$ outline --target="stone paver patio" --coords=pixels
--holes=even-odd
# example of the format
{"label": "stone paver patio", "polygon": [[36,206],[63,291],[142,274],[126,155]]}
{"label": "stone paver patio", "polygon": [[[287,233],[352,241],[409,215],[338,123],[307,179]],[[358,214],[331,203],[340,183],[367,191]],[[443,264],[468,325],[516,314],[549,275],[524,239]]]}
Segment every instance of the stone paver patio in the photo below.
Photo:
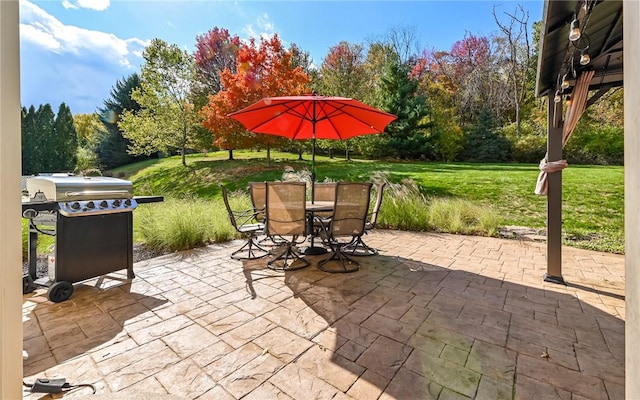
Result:
{"label": "stone paver patio", "polygon": [[[24,346],[30,357],[24,361],[25,382],[31,382],[37,377],[65,377],[69,383],[95,383],[99,394],[118,392],[123,399],[146,393],[150,399],[167,393],[183,399],[495,399],[624,399],[624,257],[563,247],[565,286],[543,283],[541,278],[546,269],[546,244],[503,239],[379,230],[365,237],[367,243],[382,250],[379,256],[361,258],[361,271],[349,274],[329,274],[312,267],[283,274],[266,269],[266,259],[247,262],[233,261],[229,256],[240,241],[161,257],[135,264],[136,279],[128,281],[118,274],[74,286],[76,291],[70,300],[55,304],[48,302],[43,290],[23,296]],[[63,397],[84,397],[92,392],[86,388],[66,393]],[[24,399],[47,399],[52,395],[32,394],[25,388]]]}

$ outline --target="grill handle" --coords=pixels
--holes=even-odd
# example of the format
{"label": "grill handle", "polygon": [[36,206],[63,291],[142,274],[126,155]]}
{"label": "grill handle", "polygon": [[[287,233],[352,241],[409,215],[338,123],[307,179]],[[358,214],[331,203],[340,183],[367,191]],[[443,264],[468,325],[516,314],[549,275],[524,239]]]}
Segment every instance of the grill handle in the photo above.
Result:
{"label": "grill handle", "polygon": [[128,190],[108,190],[90,191],[86,191],[70,192],[65,192],[65,196],[69,197],[84,196],[104,196],[106,195],[111,196],[122,195],[129,196],[130,194]]}

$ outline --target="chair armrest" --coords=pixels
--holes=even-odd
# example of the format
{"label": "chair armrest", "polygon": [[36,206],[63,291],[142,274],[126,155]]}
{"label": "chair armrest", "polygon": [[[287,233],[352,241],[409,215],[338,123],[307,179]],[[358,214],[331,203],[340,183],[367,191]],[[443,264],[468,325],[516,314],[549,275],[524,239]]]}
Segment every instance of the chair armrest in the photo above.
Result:
{"label": "chair armrest", "polygon": [[248,210],[234,211],[233,212],[234,217],[236,220],[238,225],[244,225],[257,220],[256,215],[257,217],[258,212],[253,209],[246,209]]}

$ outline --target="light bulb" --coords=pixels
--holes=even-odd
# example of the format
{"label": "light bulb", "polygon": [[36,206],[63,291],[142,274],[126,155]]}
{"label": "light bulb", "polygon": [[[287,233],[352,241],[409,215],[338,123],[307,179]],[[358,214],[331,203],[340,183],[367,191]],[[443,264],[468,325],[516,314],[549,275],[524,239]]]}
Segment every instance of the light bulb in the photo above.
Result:
{"label": "light bulb", "polygon": [[568,79],[567,81],[566,76],[567,75],[563,76],[561,83],[561,87],[563,90],[568,89],[570,85]]}
{"label": "light bulb", "polygon": [[559,103],[561,101],[561,97],[559,91],[556,91],[556,93],[554,99],[554,103]]}
{"label": "light bulb", "polygon": [[580,25],[578,20],[574,19],[571,24],[571,28],[569,34],[569,40],[573,41],[574,42],[578,40],[581,36]]}
{"label": "light bulb", "polygon": [[585,52],[584,51],[581,55],[580,59],[579,61],[582,66],[589,64],[591,60],[589,54]]}

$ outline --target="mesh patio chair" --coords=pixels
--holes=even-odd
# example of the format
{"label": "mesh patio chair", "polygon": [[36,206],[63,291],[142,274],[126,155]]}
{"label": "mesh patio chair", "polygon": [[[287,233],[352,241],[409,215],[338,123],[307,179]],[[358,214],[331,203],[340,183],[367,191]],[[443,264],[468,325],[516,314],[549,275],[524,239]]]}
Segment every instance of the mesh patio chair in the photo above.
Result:
{"label": "mesh patio chair", "polygon": [[229,201],[229,196],[227,188],[223,185],[220,185],[222,192],[223,200],[229,216],[230,221],[233,227],[245,238],[245,242],[242,247],[232,253],[231,258],[238,260],[248,260],[261,258],[266,256],[270,253],[258,244],[257,239],[259,235],[263,234],[265,228],[265,224],[261,222],[257,222],[255,218],[255,214],[253,209],[237,211],[232,210]]}
{"label": "mesh patio chair", "polygon": [[[327,201],[334,202],[336,195],[336,190],[337,182],[321,182],[314,184],[314,202]],[[315,216],[323,218],[330,218],[334,214],[331,211],[327,212],[316,212]]]}
{"label": "mesh patio chair", "polygon": [[[352,242],[343,247],[343,251],[348,254],[354,256],[372,256],[378,254],[378,250],[367,245],[363,240],[363,235],[353,237]],[[377,194],[376,201],[371,213],[368,215],[368,219],[365,225],[365,235],[371,230],[375,228],[383,197],[383,192],[386,185],[386,181],[377,185],[376,190]]]}
{"label": "mesh patio chair", "polygon": [[[344,246],[352,242],[354,238],[363,235],[365,231],[365,224],[369,208],[372,183],[362,183],[338,182],[336,190],[336,195],[333,215],[329,224],[324,223],[323,235],[327,238],[326,243],[332,248],[332,256],[318,263],[318,269],[327,272],[354,272],[359,270],[359,263],[348,256],[343,250]],[[348,237],[350,241],[341,241],[342,237]]]}
{"label": "mesh patio chair", "polygon": [[265,213],[266,201],[266,182],[249,182],[249,188],[250,196],[253,208],[255,213],[255,217],[257,221],[264,223],[266,219]]}
{"label": "mesh patio chair", "polygon": [[285,271],[303,268],[309,265],[309,261],[300,254],[296,246],[306,240],[306,184],[302,182],[266,182],[266,233],[280,248],[276,256],[268,261],[268,267],[275,270]]}
{"label": "mesh patio chair", "polygon": [[[321,182],[319,183],[314,183],[314,191],[313,198],[314,202],[327,202],[335,203],[337,182]],[[327,225],[330,221],[334,211],[314,211],[313,215],[313,230],[312,234],[317,237],[323,225]],[[324,244],[324,238],[320,236]]]}
{"label": "mesh patio chair", "polygon": [[[266,222],[266,182],[249,182],[249,190],[256,221],[265,224]],[[257,241],[262,245],[269,247],[280,244],[277,237],[271,237],[266,234]]]}

